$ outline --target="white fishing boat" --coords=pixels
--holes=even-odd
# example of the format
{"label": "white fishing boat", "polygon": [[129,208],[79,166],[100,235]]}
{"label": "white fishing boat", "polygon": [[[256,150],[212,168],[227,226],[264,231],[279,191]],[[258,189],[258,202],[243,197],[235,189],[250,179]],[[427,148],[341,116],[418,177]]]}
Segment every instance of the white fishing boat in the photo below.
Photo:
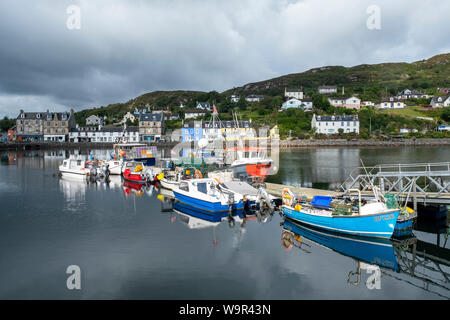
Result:
{"label": "white fishing boat", "polygon": [[68,175],[72,176],[76,175],[81,176],[97,176],[97,168],[94,166],[92,161],[88,161],[80,159],[72,159],[70,158],[63,161],[59,168],[59,172],[63,175]]}
{"label": "white fishing boat", "polygon": [[102,162],[106,165],[107,165],[111,175],[120,175],[122,174],[122,170],[123,160],[121,159],[117,159],[119,160],[105,160]]}
{"label": "white fishing boat", "polygon": [[176,167],[175,170],[163,170],[164,176],[159,182],[162,187],[166,189],[171,190],[179,185],[181,181],[186,180],[197,178],[198,179],[204,178],[198,169],[191,167]]}

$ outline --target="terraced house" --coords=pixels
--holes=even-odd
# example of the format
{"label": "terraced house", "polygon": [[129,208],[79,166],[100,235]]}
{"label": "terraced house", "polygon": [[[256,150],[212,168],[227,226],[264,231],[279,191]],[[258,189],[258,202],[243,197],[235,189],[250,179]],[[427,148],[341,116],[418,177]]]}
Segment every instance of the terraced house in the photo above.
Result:
{"label": "terraced house", "polygon": [[60,142],[64,142],[68,140],[70,130],[76,126],[76,123],[73,109],[71,109],[70,112],[49,112],[49,110],[44,114],[43,125],[44,139],[45,141]]}
{"label": "terraced house", "polygon": [[24,110],[20,110],[20,112],[16,120],[16,140],[21,141],[29,141],[38,142],[44,140],[44,135],[43,120],[45,116],[45,113],[39,112],[24,112]]}
{"label": "terraced house", "polygon": [[149,113],[147,114],[141,114],[139,117],[139,136],[141,142],[145,142],[160,141],[162,136],[164,133],[164,114],[162,113],[157,114],[153,113]]}

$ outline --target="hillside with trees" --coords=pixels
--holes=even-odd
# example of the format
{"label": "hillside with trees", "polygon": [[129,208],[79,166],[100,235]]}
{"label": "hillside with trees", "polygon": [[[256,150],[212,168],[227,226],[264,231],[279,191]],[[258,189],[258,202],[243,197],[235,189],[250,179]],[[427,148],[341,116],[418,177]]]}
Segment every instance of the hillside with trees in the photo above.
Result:
{"label": "hillside with trees", "polygon": [[[315,133],[309,131],[312,113],[299,110],[287,110],[280,113],[278,109],[284,100],[284,88],[289,87],[301,87],[306,95],[313,99],[314,113],[323,114],[354,114],[358,111],[332,107],[326,96],[316,93],[319,85],[337,85],[339,96],[344,88],[345,96],[356,95],[363,101],[368,100],[378,103],[382,97],[394,95],[406,88],[418,90],[431,95],[437,95],[437,87],[450,87],[450,54],[440,54],[429,59],[410,63],[386,63],[370,65],[366,64],[352,67],[330,66],[315,68],[302,73],[295,73],[230,89],[220,93],[216,91],[207,92],[197,91],[158,91],[147,93],[126,102],[112,104],[98,108],[86,109],[76,113],[77,122],[82,126],[87,117],[93,114],[107,116],[107,124],[117,123],[128,111],[133,111],[137,108],[169,108],[173,113],[183,115],[183,110],[194,108],[197,101],[206,102],[216,105],[222,119],[231,119],[231,111],[236,109],[241,119],[252,119],[254,127],[277,124],[283,137],[301,137],[306,138]],[[437,125],[448,120],[448,107],[440,111],[422,107],[429,103],[429,98],[407,101],[408,108],[401,111],[383,111],[372,108],[363,108],[360,112],[361,132],[360,137],[367,137],[372,134],[392,134],[398,132],[399,128],[415,129],[420,132],[433,131]],[[260,102],[246,102],[245,97],[251,94],[265,95]],[[181,121],[171,121],[168,126],[172,129],[181,126]],[[232,103],[230,99],[231,95],[238,95],[241,99],[236,103]],[[433,121],[417,118],[418,116],[433,119]],[[185,109],[179,109],[181,103]]]}

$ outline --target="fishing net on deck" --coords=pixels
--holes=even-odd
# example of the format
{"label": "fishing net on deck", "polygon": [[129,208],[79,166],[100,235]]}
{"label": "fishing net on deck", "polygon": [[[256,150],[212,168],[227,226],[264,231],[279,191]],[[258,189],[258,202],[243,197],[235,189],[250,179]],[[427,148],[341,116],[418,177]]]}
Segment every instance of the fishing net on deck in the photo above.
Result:
{"label": "fishing net on deck", "polygon": [[386,206],[390,209],[395,209],[400,207],[399,203],[398,202],[397,197],[393,194],[385,194],[384,197],[386,200]]}
{"label": "fishing net on deck", "polygon": [[352,206],[344,203],[337,203],[332,206],[333,210],[333,215],[352,215]]}

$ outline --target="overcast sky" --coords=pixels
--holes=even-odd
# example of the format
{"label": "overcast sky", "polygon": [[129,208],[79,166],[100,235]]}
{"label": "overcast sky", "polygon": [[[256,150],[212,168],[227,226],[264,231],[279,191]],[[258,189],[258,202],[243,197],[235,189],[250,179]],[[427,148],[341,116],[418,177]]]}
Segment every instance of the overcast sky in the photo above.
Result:
{"label": "overcast sky", "polygon": [[[0,116],[17,116],[18,110],[23,109],[30,111],[80,109],[126,101],[143,93],[158,90],[186,89],[207,91],[214,90],[221,91],[247,83],[259,81],[286,74],[306,71],[311,68],[328,65],[352,66],[364,63],[397,62],[412,62],[450,51],[450,1],[426,0],[385,1],[315,0],[294,1],[282,0],[223,0],[219,1],[181,0],[142,1],[136,0],[70,0],[1,0],[0,5]],[[376,24],[366,9],[375,4],[380,10],[380,29],[368,29],[367,20]],[[67,24],[74,26],[74,12],[67,14],[67,8],[72,5],[80,7],[80,29],[68,29]]]}

